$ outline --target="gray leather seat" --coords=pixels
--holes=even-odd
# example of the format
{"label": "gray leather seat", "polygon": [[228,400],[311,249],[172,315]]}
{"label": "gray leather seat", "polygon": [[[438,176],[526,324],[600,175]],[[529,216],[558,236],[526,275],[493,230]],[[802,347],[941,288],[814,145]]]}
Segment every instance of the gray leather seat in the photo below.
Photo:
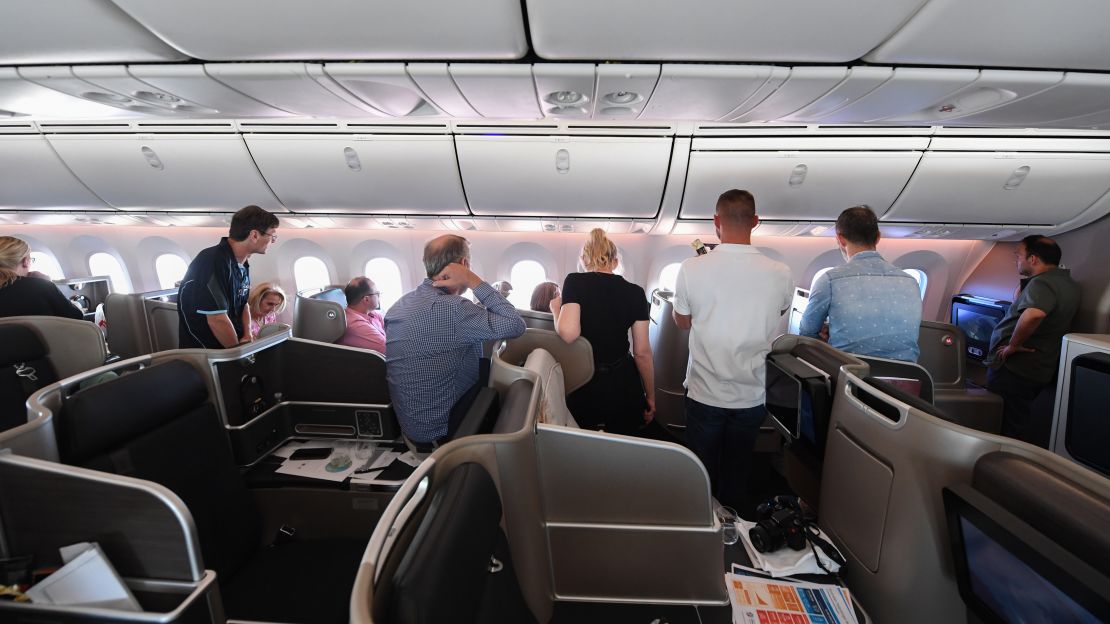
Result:
{"label": "gray leather seat", "polygon": [[298,292],[294,304],[294,316],[293,333],[295,337],[322,342],[333,343],[344,335],[346,328],[345,308],[347,303],[341,287],[332,286],[327,288]]}

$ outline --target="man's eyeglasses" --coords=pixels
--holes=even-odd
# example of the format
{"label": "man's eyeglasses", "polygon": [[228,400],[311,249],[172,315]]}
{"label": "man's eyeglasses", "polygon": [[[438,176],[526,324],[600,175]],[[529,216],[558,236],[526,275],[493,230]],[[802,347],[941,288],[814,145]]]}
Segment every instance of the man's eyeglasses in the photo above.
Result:
{"label": "man's eyeglasses", "polygon": [[271,242],[272,243],[276,243],[278,239],[277,233],[270,233],[260,232],[260,237],[269,237]]}
{"label": "man's eyeglasses", "polygon": [[381,291],[372,291],[367,293],[367,296],[374,296],[383,294],[381,292]]}

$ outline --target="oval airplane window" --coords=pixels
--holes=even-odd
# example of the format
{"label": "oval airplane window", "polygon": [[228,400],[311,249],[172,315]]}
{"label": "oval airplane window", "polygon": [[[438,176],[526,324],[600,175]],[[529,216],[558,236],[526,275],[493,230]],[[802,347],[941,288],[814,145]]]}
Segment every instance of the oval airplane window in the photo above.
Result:
{"label": "oval airplane window", "polygon": [[104,252],[98,252],[91,255],[89,259],[90,276],[109,276],[113,293],[131,293],[131,284],[127,272],[117,258],[111,254]]}
{"label": "oval airplane window", "polygon": [[658,288],[667,289],[674,293],[676,286],[676,282],[681,263],[676,262],[666,265],[660,272],[658,283]]}
{"label": "oval airplane window", "polygon": [[511,269],[509,280],[512,286],[512,291],[507,299],[516,307],[522,309],[529,309],[533,289],[541,283],[547,281],[546,271],[541,263],[534,260],[522,260],[515,263]]}
{"label": "oval airplane window", "polygon": [[379,257],[366,262],[364,274],[374,282],[377,290],[381,293],[379,297],[380,310],[383,314],[404,294],[401,273],[398,264],[389,258]]}
{"label": "oval airplane window", "polygon": [[32,270],[40,272],[49,276],[51,280],[57,280],[64,279],[65,276],[56,258],[52,253],[41,251],[32,251],[30,255],[33,261]]}
{"label": "oval airplane window", "polygon": [[922,269],[903,269],[903,271],[915,279],[918,284],[921,298],[923,301],[926,292],[928,279],[927,275]]}
{"label": "oval airplane window", "polygon": [[182,280],[188,268],[188,264],[185,259],[176,254],[170,253],[166,253],[158,256],[155,261],[155,268],[161,289],[168,289],[175,288],[178,282]]}
{"label": "oval airplane window", "polygon": [[305,256],[296,260],[293,267],[295,284],[298,292],[311,289],[323,288],[331,283],[328,268],[322,260],[313,256]]}

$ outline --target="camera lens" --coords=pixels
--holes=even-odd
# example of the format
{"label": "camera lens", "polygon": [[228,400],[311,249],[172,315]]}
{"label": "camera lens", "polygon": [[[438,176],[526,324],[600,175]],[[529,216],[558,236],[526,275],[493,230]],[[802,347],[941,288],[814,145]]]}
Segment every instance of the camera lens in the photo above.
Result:
{"label": "camera lens", "polygon": [[749,538],[753,546],[758,552],[765,553],[771,551],[771,537],[762,526],[755,526],[749,530]]}

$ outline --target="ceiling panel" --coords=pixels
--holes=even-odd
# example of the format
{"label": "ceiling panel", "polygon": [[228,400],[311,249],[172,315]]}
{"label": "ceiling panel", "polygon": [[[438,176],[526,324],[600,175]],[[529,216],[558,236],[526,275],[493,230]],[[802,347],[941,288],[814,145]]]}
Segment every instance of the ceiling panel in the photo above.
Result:
{"label": "ceiling panel", "polygon": [[896,68],[892,77],[872,91],[830,114],[820,118],[821,123],[863,123],[901,114],[917,111],[934,104],[976,80],[979,72],[971,69],[927,68]]}
{"label": "ceiling panel", "polygon": [[522,57],[527,49],[520,3],[515,0],[472,0],[465,2],[367,2],[363,0],[330,0],[324,3],[305,0],[191,0],[187,2],[152,2],[148,0],[112,0],[139,22],[175,47],[196,58],[207,60],[293,60],[514,59]]}
{"label": "ceiling panel", "polygon": [[1008,67],[1110,70],[1110,39],[1107,35],[1107,25],[1110,21],[1110,4],[1102,0],[1059,0],[1052,2],[1014,2],[1010,0],[931,0],[902,28],[865,58],[876,63],[963,65]]}
{"label": "ceiling panel", "polygon": [[595,66],[591,64],[537,64],[532,68],[538,99],[546,117],[559,118],[589,118],[594,108],[595,98]]}
{"label": "ceiling panel", "polygon": [[883,67],[856,66],[849,68],[847,77],[815,101],[795,112],[780,119],[792,122],[809,122],[818,120],[831,114],[867,95],[892,78],[894,73],[893,68]]}
{"label": "ceiling panel", "polygon": [[237,91],[210,77],[201,65],[192,64],[188,65],[150,65],[114,66],[94,75],[88,75],[87,70],[75,69],[89,81],[108,86],[121,86],[126,75],[150,86],[155,90],[170,94],[186,102],[217,111],[219,116],[262,117],[289,116],[293,113],[275,108]]}
{"label": "ceiling panel", "polygon": [[830,91],[844,80],[848,75],[848,67],[796,67],[791,69],[788,78],[778,89],[751,108],[730,120],[738,122],[758,122],[774,120],[795,112],[810,104]]}
{"label": "ceiling panel", "polygon": [[999,111],[1005,117],[1007,108],[1012,105],[1023,106],[1023,102],[1051,89],[1065,78],[1063,72],[1003,70],[982,70],[975,81],[938,101],[917,110],[907,111],[889,116],[882,121],[896,123],[925,123],[932,125],[947,123],[962,123],[968,121],[969,116],[980,115],[985,123]]}
{"label": "ceiling panel", "polygon": [[596,98],[593,117],[601,119],[632,119],[639,115],[655,89],[660,72],[660,65],[638,64],[603,64],[597,66],[596,74],[597,78]]}
{"label": "ceiling panel", "polygon": [[717,120],[728,116],[751,99],[771,80],[777,85],[785,80],[787,73],[770,66],[683,65],[663,64],[658,82],[640,118],[653,119]]}
{"label": "ceiling panel", "polygon": [[69,95],[24,79],[19,74],[15,68],[0,67],[0,117],[6,117],[13,113],[17,115],[31,115],[46,119],[78,118],[98,119],[116,117],[134,116],[121,109],[100,104]]}
{"label": "ceiling panel", "polygon": [[0,22],[0,65],[147,62],[186,60],[187,56],[171,47],[136,22],[116,6],[106,0],[4,0],[3,18]]}
{"label": "ceiling panel", "polygon": [[451,64],[449,68],[451,76],[458,88],[469,103],[482,117],[513,119],[536,119],[543,116],[540,110],[531,65],[487,64]]}
{"label": "ceiling panel", "polygon": [[478,114],[462,94],[451,75],[447,63],[417,63],[406,65],[406,72],[426,96],[440,109],[451,116],[466,118],[477,118]]}
{"label": "ceiling panel", "polygon": [[209,64],[204,67],[209,75],[235,90],[274,107],[300,115],[312,117],[351,117],[382,116],[379,112],[349,93],[323,73],[322,67],[317,64],[289,63],[255,64],[239,63]]}
{"label": "ceiling panel", "polygon": [[956,118],[955,122],[960,124],[998,126],[1020,126],[1045,125],[1054,120],[1082,116],[1110,109],[1110,75],[1070,72],[1064,75],[1063,80],[1049,88],[1022,99],[973,115]]}
{"label": "ceiling panel", "polygon": [[434,105],[420,89],[409,75],[403,63],[331,63],[324,66],[325,73],[361,100],[384,114],[395,117],[419,117],[444,115],[442,111]]}
{"label": "ceiling panel", "polygon": [[153,115],[173,115],[172,111],[95,85],[77,77],[69,66],[44,66],[17,68],[18,75],[25,80],[76,98],[118,109],[127,116],[138,117]]}
{"label": "ceiling panel", "polygon": [[849,11],[840,3],[817,0],[782,2],[775,0],[702,0],[684,3],[667,0],[607,0],[602,11],[595,0],[526,0],[533,49],[543,58],[564,60],[577,59],[768,62],[845,62],[857,59],[887,38],[923,4],[924,0],[857,0]]}

